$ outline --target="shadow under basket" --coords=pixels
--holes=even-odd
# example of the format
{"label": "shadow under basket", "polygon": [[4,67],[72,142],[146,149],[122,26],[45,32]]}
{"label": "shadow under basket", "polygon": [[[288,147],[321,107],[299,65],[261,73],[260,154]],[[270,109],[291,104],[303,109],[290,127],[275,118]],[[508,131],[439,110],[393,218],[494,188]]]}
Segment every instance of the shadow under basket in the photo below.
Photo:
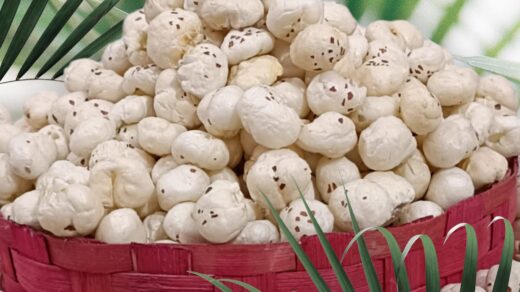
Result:
{"label": "shadow under basket", "polygon": [[[263,245],[156,245],[134,244],[111,245],[84,238],[62,239],[1,219],[0,224],[0,256],[3,287],[5,291],[97,291],[218,291],[212,284],[188,272],[193,271],[214,275],[218,278],[231,278],[247,282],[263,291],[311,291],[315,289],[311,280],[288,244],[282,243]],[[465,252],[465,231],[456,232],[444,246],[442,244],[449,229],[461,222],[473,224],[478,237],[479,268],[487,268],[499,262],[505,233],[502,223],[487,227],[494,216],[502,216],[513,222],[516,212],[516,178],[519,163],[513,159],[505,179],[473,197],[454,206],[440,217],[424,219],[406,225],[390,228],[402,248],[413,235],[426,234],[431,237],[437,248],[442,285],[453,282],[460,282]],[[364,236],[384,291],[396,291],[393,268],[390,254],[384,238],[378,233],[370,232]],[[301,239],[301,245],[332,290],[339,291],[340,287],[317,238],[313,236]],[[415,291],[425,291],[425,272],[422,246],[417,243],[406,259],[411,288]],[[369,291],[365,278],[357,247],[353,247],[342,263],[357,291]],[[332,233],[327,235],[338,257],[353,237],[353,233]],[[229,285],[235,291],[239,291],[240,287]]]}

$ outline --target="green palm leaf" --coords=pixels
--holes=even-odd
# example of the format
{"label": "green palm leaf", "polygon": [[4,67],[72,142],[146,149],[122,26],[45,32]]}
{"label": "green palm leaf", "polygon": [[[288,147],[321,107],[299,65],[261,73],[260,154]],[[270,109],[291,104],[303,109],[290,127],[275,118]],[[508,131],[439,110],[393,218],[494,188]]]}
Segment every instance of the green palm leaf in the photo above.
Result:
{"label": "green palm leaf", "polygon": [[393,1],[385,1],[380,11],[379,16],[382,19],[389,20],[404,19],[408,19],[414,10],[420,0],[395,0]]}
{"label": "green palm leaf", "polygon": [[426,273],[426,286],[427,292],[437,292],[441,290],[440,283],[440,277],[438,265],[437,254],[433,243],[429,236],[420,234],[422,235],[416,235],[411,238],[406,245],[403,251],[401,262],[401,266],[405,265],[404,261],[406,257],[409,253],[414,244],[419,240],[421,240],[423,247],[425,259]]}
{"label": "green palm leaf", "polygon": [[105,0],[90,13],[69,36],[65,41],[42,67],[39,71],[36,76],[38,78],[44,74],[50,69],[70,51],[81,39],[84,36],[98,23],[100,19],[110,11],[120,0]]}
{"label": "green palm leaf", "polygon": [[315,285],[318,291],[330,291],[330,290],[321,276],[301,247],[296,239],[289,230],[277,212],[272,205],[269,199],[262,192],[262,195],[268,206],[268,208],[278,224],[281,232],[284,234],[287,240],[290,245],[307,272],[309,276]]}
{"label": "green palm leaf", "polygon": [[3,78],[19,54],[37,23],[41,15],[47,4],[48,0],[40,0],[38,1],[32,1],[27,11],[18,27],[13,39],[17,40],[12,42],[11,42],[9,47],[0,67],[0,80]]}
{"label": "green palm leaf", "polygon": [[0,11],[0,47],[2,46],[4,41],[7,36],[9,29],[10,28],[15,16],[19,6],[20,2],[20,0],[13,0],[9,1],[4,1],[4,2]]}
{"label": "green palm leaf", "polygon": [[520,82],[520,63],[512,62],[484,56],[466,57],[457,56],[456,59],[476,68],[482,69],[493,73],[501,75],[507,78],[511,79],[516,82]]}
{"label": "green palm leaf", "polygon": [[190,273],[200,277],[205,280],[209,282],[214,286],[218,288],[223,292],[232,292],[232,290],[220,281],[216,279],[215,279],[209,275],[192,271],[188,272]]}
{"label": "green palm leaf", "polygon": [[[98,38],[93,42],[73,57],[72,60],[89,57],[93,55],[104,47],[109,43],[119,38],[121,35],[123,23],[123,20],[117,24]],[[62,75],[65,69],[70,63],[69,61],[53,75],[52,80]]]}
{"label": "green palm leaf", "polygon": [[503,221],[505,230],[505,235],[504,244],[502,250],[501,260],[495,281],[495,285],[492,292],[508,291],[508,284],[511,271],[512,262],[514,250],[514,235],[512,226],[510,222],[506,219],[502,217],[498,216],[493,219],[490,225],[492,225],[499,221]]}
{"label": "green palm leaf", "polygon": [[460,12],[466,3],[466,0],[456,0],[453,4],[445,9],[445,13],[441,19],[434,32],[432,36],[432,41],[437,43],[441,43],[446,35],[449,31],[458,21]]}
{"label": "green palm leaf", "polygon": [[63,28],[82,2],[82,0],[68,0],[61,8],[57,13],[45,30],[32,50],[28,57],[23,64],[17,76],[17,79],[20,79],[33,65],[48,47],[58,34]]}
{"label": "green palm leaf", "polygon": [[343,291],[354,291],[354,289],[340,262],[325,235],[323,231],[317,221],[313,213],[310,209],[299,187],[295,182],[297,188],[299,192],[307,212],[309,215],[314,228],[315,228],[318,238],[324,250],[330,264],[333,269]]}
{"label": "green palm leaf", "polygon": [[470,224],[462,223],[457,225],[450,229],[447,235],[444,243],[446,243],[452,234],[458,230],[464,227],[466,231],[466,248],[464,266],[461,289],[461,292],[475,292],[476,282],[477,263],[478,255],[478,243],[476,233],[474,228]]}

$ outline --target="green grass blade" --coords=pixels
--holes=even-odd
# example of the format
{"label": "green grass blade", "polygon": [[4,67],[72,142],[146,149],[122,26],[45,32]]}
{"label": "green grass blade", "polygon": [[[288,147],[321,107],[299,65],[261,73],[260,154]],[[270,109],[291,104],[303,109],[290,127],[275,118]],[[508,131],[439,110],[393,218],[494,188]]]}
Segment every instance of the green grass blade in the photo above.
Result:
{"label": "green grass blade", "polygon": [[263,198],[266,202],[271,213],[277,222],[281,232],[283,233],[300,261],[318,290],[321,291],[330,291],[330,290],[323,279],[314,266],[301,247],[296,239],[291,233],[277,212],[272,205],[269,199],[262,193]]}
{"label": "green grass blade", "polygon": [[466,57],[456,56],[456,59],[476,68],[482,69],[493,73],[498,74],[515,81],[520,83],[520,63],[502,60],[494,58],[484,56]]}
{"label": "green grass blade", "polygon": [[470,224],[462,223],[457,225],[450,229],[447,235],[444,243],[446,243],[450,236],[458,230],[464,227],[466,231],[466,249],[465,256],[464,267],[461,285],[461,292],[474,292],[476,285],[477,262],[478,256],[478,243],[476,233],[474,229]]}
{"label": "green grass blade", "polygon": [[0,10],[0,49],[2,46],[4,41],[7,36],[19,6],[21,0],[11,0],[9,1],[5,0]]}
{"label": "green grass blade", "polygon": [[[71,60],[75,60],[77,59],[90,57],[103,48],[108,44],[113,41],[119,38],[122,32],[123,20],[114,26],[109,30],[103,34],[93,42],[86,47],[73,57]],[[65,68],[69,65],[71,61],[69,61],[53,75],[52,80],[62,75]]]}
{"label": "green grass blade", "polygon": [[23,64],[17,76],[17,79],[20,79],[34,64],[48,47],[58,34],[63,28],[82,2],[82,0],[67,0],[63,6],[59,10],[53,18],[41,36],[38,41],[34,46],[29,55]]}
{"label": "green grass blade", "polygon": [[377,231],[381,233],[384,237],[386,241],[390,251],[392,259],[392,263],[394,267],[394,273],[398,287],[398,291],[403,292],[410,291],[410,288],[406,268],[405,266],[401,266],[401,257],[402,259],[401,251],[397,242],[394,236],[386,229],[382,227],[371,227],[363,230],[356,234],[354,238],[350,241],[348,245],[343,252],[341,260],[343,260],[349,251],[352,247],[361,237],[365,233],[371,231]]}
{"label": "green grass blade", "polygon": [[234,284],[243,288],[250,292],[261,292],[260,290],[249,284],[244,282],[232,279],[220,279],[221,282],[228,282]]}
{"label": "green grass blade", "polygon": [[36,76],[38,78],[47,72],[51,68],[69,52],[82,38],[84,36],[93,28],[95,24],[117,4],[119,0],[105,0],[90,13],[69,36],[50,58],[42,67]]}
{"label": "green grass blade", "polygon": [[2,61],[0,68],[0,80],[3,78],[16,59],[19,55],[26,42],[33,31],[45,8],[49,0],[40,0],[38,1],[32,1],[30,4],[15,33],[7,51]]}
{"label": "green grass blade", "polygon": [[345,272],[340,262],[325,235],[321,227],[316,220],[314,215],[310,209],[299,187],[295,182],[296,186],[298,190],[307,212],[309,215],[320,242],[324,250],[330,264],[333,269],[343,291],[354,291],[352,284]]}
{"label": "green grass blade", "polygon": [[130,13],[135,11],[143,7],[144,3],[144,0],[121,0],[121,1],[117,6],[119,9],[127,13]]}
{"label": "green grass blade", "polygon": [[368,5],[368,0],[342,0],[342,4],[346,5],[356,20],[360,19],[364,13]]}
{"label": "green grass blade", "polygon": [[509,29],[508,29],[506,33],[502,35],[501,39],[496,43],[493,47],[486,49],[486,55],[490,57],[495,57],[509,44],[514,40],[516,35],[520,32],[520,21],[518,21]]}
{"label": "green grass blade", "polygon": [[466,0],[455,0],[455,2],[451,5],[445,9],[445,13],[435,29],[431,39],[437,43],[441,43],[446,35],[453,25],[455,25],[458,21],[460,12],[466,3]]}
{"label": "green grass blade", "polygon": [[189,273],[193,274],[200,277],[209,282],[213,285],[218,288],[223,292],[232,292],[232,290],[220,281],[216,279],[215,279],[209,275],[192,271],[189,271]]}
{"label": "green grass blade", "polygon": [[497,215],[490,224],[491,225],[499,221],[503,221],[505,230],[505,235],[504,244],[502,250],[501,260],[495,281],[493,292],[508,291],[508,284],[511,271],[513,255],[514,251],[514,235],[512,226],[510,222],[506,219]]}
{"label": "green grass blade", "polygon": [[[364,240],[361,236],[357,241],[359,252],[363,266],[364,272],[371,292],[378,292],[383,291],[377,277],[377,274],[374,267]],[[360,229],[353,210],[350,203],[347,192],[343,183],[343,186],[348,206],[348,208],[352,222],[353,228],[356,234],[360,232]]]}
{"label": "green grass blade", "polygon": [[379,18],[387,20],[408,19],[413,12],[415,8],[419,2],[419,0],[395,0],[393,1],[385,1],[382,8],[380,9]]}
{"label": "green grass blade", "polygon": [[408,242],[404,249],[400,266],[404,267],[405,265],[404,261],[406,257],[409,253],[416,241],[421,240],[423,247],[425,259],[426,273],[426,286],[427,292],[437,292],[441,290],[440,283],[440,276],[436,251],[432,241],[427,235],[414,235]]}

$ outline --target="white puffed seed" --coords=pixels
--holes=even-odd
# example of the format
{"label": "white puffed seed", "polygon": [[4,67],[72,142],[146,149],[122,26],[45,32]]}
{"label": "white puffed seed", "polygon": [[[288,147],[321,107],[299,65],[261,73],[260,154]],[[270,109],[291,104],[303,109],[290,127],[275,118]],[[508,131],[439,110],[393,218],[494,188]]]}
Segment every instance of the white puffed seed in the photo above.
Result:
{"label": "white puffed seed", "polygon": [[89,235],[95,230],[105,213],[102,203],[89,187],[81,184],[72,184],[48,189],[42,193],[38,206],[38,220],[42,228],[57,236],[68,237]]}
{"label": "white puffed seed", "polygon": [[300,191],[308,199],[314,199],[314,190],[311,179],[311,170],[307,163],[294,152],[288,149],[282,149],[278,150],[271,150],[261,154],[248,172],[246,182],[251,198],[266,208],[267,204],[263,198],[263,194],[270,200],[276,210],[280,210],[292,201],[300,197]]}
{"label": "white puffed seed", "polygon": [[234,239],[241,231],[249,221],[247,209],[247,204],[238,184],[228,181],[220,180],[212,183],[206,190],[204,194],[197,202],[193,211],[192,217],[198,225],[198,229],[201,235],[207,240],[213,243],[225,243]]}
{"label": "white puffed seed", "polygon": [[64,128],[66,118],[68,113],[81,104],[87,101],[87,96],[86,92],[78,91],[79,92],[74,92],[60,97],[53,102],[48,116],[48,124],[56,124]]}
{"label": "white puffed seed", "polygon": [[251,26],[264,17],[264,7],[261,0],[250,0],[246,1],[238,0],[205,0],[198,4],[200,4],[198,13],[203,20],[212,28],[216,30],[228,29],[230,28],[237,29]]}
{"label": "white puffed seed", "polygon": [[48,116],[51,110],[54,101],[58,99],[58,95],[54,92],[48,91],[43,91],[38,94],[30,97],[24,102],[23,107],[24,116],[27,122],[33,129],[38,130],[42,128],[48,124]]}
{"label": "white puffed seed", "polygon": [[98,144],[94,150],[93,150],[89,159],[87,159],[89,169],[91,169],[99,162],[114,159],[119,157],[128,158],[137,162],[141,164],[150,171],[153,167],[155,163],[155,159],[151,155],[144,151],[140,149],[134,147],[128,143],[115,140],[111,140]]}
{"label": "white puffed seed", "polygon": [[425,198],[437,204],[445,210],[451,207],[457,203],[473,196],[475,189],[470,175],[463,170],[457,167],[438,170],[432,177],[428,191]]}
{"label": "white puffed seed", "polygon": [[400,208],[407,204],[411,203],[415,198],[415,191],[413,187],[407,180],[391,171],[387,171],[385,172],[372,172],[363,177],[364,179],[372,182],[377,184],[387,192],[390,198],[393,208]]}
{"label": "white puffed seed", "polygon": [[228,164],[230,155],[225,143],[221,140],[216,138],[205,132],[198,130],[193,130],[182,133],[177,137],[172,145],[171,152],[176,162],[180,164],[191,163],[207,170],[218,170],[223,168]]}
{"label": "white puffed seed", "polygon": [[11,117],[10,113],[6,107],[4,105],[0,104],[0,125],[4,124],[8,124],[11,123]]}
{"label": "white puffed seed", "polygon": [[18,127],[14,125],[10,124],[0,124],[0,153],[7,153],[8,151],[8,146],[11,139],[16,136],[22,133],[22,130]]}
{"label": "white puffed seed", "polygon": [[241,121],[236,109],[237,104],[242,97],[243,93],[242,89],[237,86],[230,85],[211,92],[202,99],[197,109],[197,114],[200,120],[204,125],[205,129],[211,134],[217,137],[225,138],[229,138],[237,135],[242,127]]}
{"label": "white puffed seed", "polygon": [[99,225],[95,235],[95,238],[100,241],[113,244],[121,244],[134,242],[137,243],[146,243],[146,231],[144,225],[137,214],[135,210],[126,208],[114,210],[104,217]]}
{"label": "white puffed seed", "polygon": [[178,8],[182,8],[184,4],[184,0],[146,0],[143,7],[144,13],[148,22],[152,21],[156,16],[165,11],[174,10],[172,9]]}
{"label": "white puffed seed", "polygon": [[273,50],[271,53],[271,55],[277,58],[279,62],[282,66],[283,70],[282,78],[289,78],[293,77],[298,78],[304,78],[305,74],[304,70],[294,65],[290,57],[290,43],[277,39]]}
{"label": "white puffed seed", "polygon": [[392,217],[393,211],[392,203],[387,192],[377,184],[363,179],[358,179],[339,187],[331,193],[330,199],[328,205],[330,210],[334,216],[335,226],[342,231],[353,231],[352,222],[345,193],[346,192],[360,228],[364,229],[369,227],[382,226],[389,222]]}
{"label": "white puffed seed", "polygon": [[254,87],[246,91],[237,105],[237,110],[243,126],[246,131],[250,133],[255,141],[259,144],[266,147],[275,149],[285,147],[293,144],[297,140],[301,130],[302,122],[296,112],[291,108],[285,105],[276,92],[269,87],[265,86]]}
{"label": "white puffed seed", "polygon": [[[298,240],[302,237],[316,234],[316,229],[315,229],[309,214],[305,207],[303,200],[300,198],[293,201],[285,208],[280,212],[280,216],[293,236]],[[329,209],[327,205],[317,200],[310,199],[306,201],[311,211],[317,222],[325,233],[332,232],[334,225],[334,217]],[[281,238],[282,241],[287,241],[286,237],[282,233]]]}
{"label": "white puffed seed", "polygon": [[387,96],[380,96],[376,97],[372,96],[367,96],[361,106],[349,115],[350,119],[354,122],[357,132],[361,132],[380,117],[389,116],[398,116],[400,101],[398,98]]}
{"label": "white puffed seed", "polygon": [[96,117],[108,117],[114,105],[110,102],[104,100],[95,99],[82,103],[69,110],[65,118],[64,130],[69,137],[73,133],[75,128],[82,122],[88,119]]}
{"label": "white puffed seed", "polygon": [[266,19],[266,25],[270,32],[274,34],[279,39],[290,42],[302,31],[308,26],[314,24],[318,23],[322,20],[323,14],[323,1],[319,0],[277,0],[269,3],[269,7]]}
{"label": "white puffed seed", "polygon": [[90,76],[88,82],[88,87],[87,94],[90,99],[96,98],[112,102],[116,102],[122,99],[126,95],[123,89],[124,78],[119,75],[115,72],[111,70],[103,69],[96,69]]}
{"label": "white puffed seed", "polygon": [[411,132],[401,120],[393,116],[389,116],[379,118],[374,122],[360,134],[358,146],[359,153],[363,161],[370,169],[382,171],[389,170],[397,166],[412,155],[417,145],[415,140]]}
{"label": "white puffed seed", "polygon": [[400,113],[401,117],[407,126],[416,134],[421,135],[425,135],[433,131],[441,124],[443,117],[442,108],[438,98],[429,92],[425,85],[415,79],[411,79],[413,80],[405,84],[401,90],[400,88],[398,95],[400,98]]}
{"label": "white puffed seed", "polygon": [[231,168],[227,167],[217,171],[208,171],[207,175],[208,173],[211,182],[214,182],[218,180],[226,180],[231,182],[240,183],[240,181],[238,177],[234,171]]}
{"label": "white puffed seed", "polygon": [[123,36],[122,38],[125,44],[127,54],[131,64],[144,66],[153,63],[147,53],[147,33],[149,25],[145,17],[143,10],[138,10],[128,15],[125,19],[123,25]]}
{"label": "white puffed seed", "polygon": [[53,163],[49,169],[36,180],[35,188],[41,191],[45,196],[45,192],[50,191],[61,190],[65,187],[69,185],[75,184],[88,185],[89,181],[89,172],[85,167],[76,166],[72,163],[68,161],[64,160],[60,160]]}
{"label": "white puffed seed", "polygon": [[336,28],[325,24],[315,24],[309,26],[299,33],[290,46],[290,54],[292,62],[297,66],[307,71],[311,71],[320,72],[333,69],[335,63],[344,57],[349,48],[347,35]]}
{"label": "white puffed seed", "polygon": [[156,82],[158,78],[161,71],[155,64],[150,64],[145,66],[135,66],[128,69],[124,74],[124,79],[122,83],[122,88],[127,95],[131,95],[138,94],[154,96],[155,92]]}
{"label": "white puffed seed", "polygon": [[513,116],[495,116],[493,123],[490,130],[490,136],[486,142],[486,146],[487,146],[501,154],[507,158],[514,157],[520,155],[520,120],[517,116],[511,115]]}
{"label": "white puffed seed", "polygon": [[459,115],[453,115],[443,120],[437,129],[427,135],[423,143],[423,150],[426,158],[431,165],[441,168],[449,168],[454,166],[461,161],[469,156],[473,151],[477,150],[479,143],[475,133],[469,121],[465,118]]}
{"label": "white puffed seed", "polygon": [[64,71],[64,82],[65,86],[69,92],[73,92],[80,91],[86,92],[88,89],[88,81],[91,74],[96,70],[102,68],[102,64],[93,60],[87,59],[78,59],[71,62]]}
{"label": "white puffed seed", "polygon": [[421,199],[425,194],[429,185],[431,178],[431,173],[428,165],[423,155],[420,151],[416,149],[413,155],[395,168],[393,170],[395,173],[403,177],[413,186],[415,193],[415,200]]}
{"label": "white puffed seed", "polygon": [[148,30],[148,34],[146,46],[148,51],[148,55],[153,62],[163,69],[172,68],[177,68],[179,62],[189,50],[202,41],[203,35],[202,22],[195,13],[178,8],[173,10],[163,12],[151,21]]}
{"label": "white puffed seed", "polygon": [[424,39],[420,31],[414,26],[410,22],[402,20],[390,21],[379,20],[371,23],[367,26],[365,35],[369,41],[379,40],[392,43],[398,46],[403,50],[407,48],[412,49],[422,47]]}
{"label": "white puffed seed", "polygon": [[481,78],[479,84],[477,91],[477,96],[497,102],[497,103],[514,111],[517,111],[519,107],[519,103],[516,91],[513,85],[510,81],[503,77],[498,75],[491,74]]}
{"label": "white puffed seed", "polygon": [[38,133],[22,133],[12,138],[9,143],[8,147],[9,163],[13,172],[17,175],[25,179],[31,180],[36,178],[45,172],[57,158],[58,153],[54,141],[49,136]]}
{"label": "white puffed seed", "polygon": [[166,214],[163,212],[156,212],[144,218],[143,222],[146,233],[146,242],[151,243],[155,242],[159,240],[164,240],[169,239],[163,228],[163,223]]}
{"label": "white puffed seed", "polygon": [[445,65],[446,61],[444,51],[442,47],[431,41],[425,41],[422,47],[411,50],[408,55],[408,62],[410,66],[410,74],[419,80],[424,83],[427,83],[428,79],[435,73],[442,69]]}
{"label": "white puffed seed", "polygon": [[313,153],[318,153],[331,158],[338,158],[344,155],[354,148],[357,142],[357,136],[354,123],[347,117],[337,112],[328,112],[323,114],[310,123],[303,126],[298,139],[297,145],[304,150]]}
{"label": "white puffed seed", "polygon": [[38,211],[38,205],[40,200],[41,194],[38,190],[35,190],[24,193],[13,201],[11,210],[12,214],[11,216],[11,220],[19,224],[28,226],[38,230],[42,228],[41,227],[37,217]]}
{"label": "white puffed seed", "polygon": [[328,203],[332,192],[343,185],[350,182],[361,178],[360,173],[356,165],[345,157],[334,159],[324,157],[319,160],[316,171],[316,185],[322,200],[326,203]]}
{"label": "white puffed seed", "polygon": [[199,233],[197,224],[192,216],[195,208],[195,203],[191,202],[185,202],[176,205],[168,211],[166,217],[164,218],[163,225],[164,230],[170,239],[171,238],[174,242],[184,244],[201,243],[207,242]]}
{"label": "white puffed seed", "polygon": [[236,136],[229,138],[224,138],[223,141],[225,144],[228,150],[230,156],[229,157],[229,161],[227,165],[227,167],[234,168],[240,164],[242,160],[243,156],[243,151],[239,136],[237,134]]}
{"label": "white puffed seed", "polygon": [[151,176],[154,183],[156,185],[161,176],[163,175],[171,170],[175,169],[178,165],[170,154],[159,159],[155,164],[151,172]]}
{"label": "white puffed seed", "polygon": [[69,145],[67,137],[65,133],[64,129],[59,126],[55,125],[49,125],[39,130],[39,133],[49,136],[53,140],[56,147],[57,153],[57,159],[60,160],[66,159],[66,158],[70,152],[69,149]]}
{"label": "white puffed seed", "polygon": [[358,83],[367,88],[367,94],[373,96],[378,96],[391,95],[398,91],[402,84],[404,84],[408,77],[409,71],[408,63],[400,63],[392,61],[393,57],[389,57],[387,53],[379,57],[375,57],[368,60],[363,63],[354,74],[354,78],[358,81]]}
{"label": "white puffed seed", "polygon": [[266,85],[272,85],[283,73],[283,67],[275,57],[268,55],[261,56],[258,56],[242,62],[232,67],[230,71],[228,85],[236,85],[245,90],[249,89],[255,86]]}
{"label": "white puffed seed", "polygon": [[353,78],[355,70],[360,67],[364,63],[364,59],[368,52],[368,42],[366,38],[362,35],[356,35],[354,34],[348,37],[349,48],[345,56],[339,61],[334,65],[334,70],[344,77],[347,78]]}
{"label": "white puffed seed", "polygon": [[346,115],[352,112],[363,104],[367,92],[365,88],[360,86],[355,82],[351,80],[343,78],[340,74],[334,71],[327,71],[314,77],[308,87],[306,93],[309,107],[314,114],[320,115],[326,112],[333,111]]}
{"label": "white puffed seed", "polygon": [[158,179],[156,187],[156,193],[158,197],[159,206],[166,211],[170,210],[174,206],[179,203],[186,202],[196,202],[203,194],[206,188],[210,184],[210,180],[207,174],[201,169],[193,165],[181,165],[167,172]]}
{"label": "white puffed seed", "polygon": [[253,27],[249,27],[243,30],[231,30],[224,39],[220,48],[226,56],[230,65],[235,65],[241,62],[256,56],[266,54],[272,51],[274,47],[275,41],[274,37],[266,30]]}
{"label": "white puffed seed", "polygon": [[399,213],[399,217],[398,224],[405,224],[410,223],[419,219],[427,217],[435,217],[439,216],[443,213],[443,209],[438,205],[433,202],[427,201],[416,201],[402,208]]}
{"label": "white puffed seed", "polygon": [[103,66],[106,69],[112,70],[122,76],[132,65],[130,62],[126,52],[126,48],[123,39],[120,39],[108,45],[105,49],[101,58]]}
{"label": "white puffed seed", "polygon": [[170,154],[172,145],[175,139],[182,133],[186,131],[185,127],[177,124],[173,124],[163,119],[155,117],[149,117],[141,120],[138,124],[138,141],[141,148],[150,153],[155,155],[162,156]]}
{"label": "white puffed seed", "polygon": [[132,146],[137,148],[141,148],[141,145],[139,144],[138,135],[138,124],[133,124],[129,125],[124,125],[117,130],[117,133],[115,139],[119,141],[125,142]]}
{"label": "white puffed seed", "polygon": [[279,81],[272,86],[273,90],[276,91],[281,100],[288,106],[297,112],[301,119],[308,115],[310,110],[307,103],[307,99],[305,93],[306,89],[306,85],[301,79],[297,78],[286,78]]}
{"label": "white puffed seed", "polygon": [[2,185],[2,188],[0,188],[0,205],[4,205],[11,201],[19,195],[23,193],[28,192],[33,186],[32,182],[24,179],[16,175],[12,170],[9,164],[9,159],[8,154],[0,153],[0,185]]}
{"label": "white puffed seed", "polygon": [[185,92],[190,93],[200,98],[204,97],[207,94],[222,87],[226,84],[229,70],[228,67],[228,63],[225,53],[218,47],[208,43],[204,43],[198,45],[185,55],[183,59],[180,62],[178,72],[178,80],[180,81],[180,85]]}
{"label": "white puffed seed", "polygon": [[115,121],[117,125],[121,125],[121,123],[130,124],[137,123],[146,117],[154,116],[154,109],[153,105],[154,101],[153,97],[145,96],[131,95],[124,98],[115,104],[113,108],[110,113],[110,118]]}
{"label": "white puffed seed", "polygon": [[177,72],[171,68],[166,70],[162,71],[156,83],[156,94],[153,105],[157,116],[171,122],[180,124],[190,129],[197,127],[201,124],[197,116],[197,106],[199,102],[198,98],[182,90]]}
{"label": "white puffed seed", "polygon": [[352,15],[349,10],[346,6],[339,3],[332,1],[323,1],[323,22],[331,26],[335,27],[344,33],[349,35],[353,33],[357,25],[357,23],[355,19]]}
{"label": "white puffed seed", "polygon": [[505,177],[508,169],[508,162],[506,158],[497,152],[487,147],[480,147],[477,151],[473,152],[469,158],[463,162],[461,167],[471,176],[474,185],[476,189],[492,184],[501,180]]}
{"label": "white puffed seed", "polygon": [[454,114],[460,114],[470,121],[471,125],[477,136],[480,145],[484,144],[487,139],[489,138],[491,127],[494,121],[494,113],[490,108],[483,104],[477,102],[473,102],[460,107],[456,110]]}
{"label": "white puffed seed", "polygon": [[264,244],[275,243],[279,241],[279,233],[277,228],[274,224],[267,220],[256,220],[247,223],[240,233],[233,242],[235,244]]}
{"label": "white puffed seed", "polygon": [[81,122],[70,136],[70,143],[69,143],[71,152],[81,157],[88,157],[98,144],[113,139],[116,134],[116,127],[113,121],[106,118],[98,117],[94,117]]}
{"label": "white puffed seed", "polygon": [[474,100],[477,90],[479,82],[478,76],[472,69],[459,67],[450,64],[443,69],[433,74],[429,79],[427,85],[430,92],[438,98],[442,106],[450,106],[466,104]]}

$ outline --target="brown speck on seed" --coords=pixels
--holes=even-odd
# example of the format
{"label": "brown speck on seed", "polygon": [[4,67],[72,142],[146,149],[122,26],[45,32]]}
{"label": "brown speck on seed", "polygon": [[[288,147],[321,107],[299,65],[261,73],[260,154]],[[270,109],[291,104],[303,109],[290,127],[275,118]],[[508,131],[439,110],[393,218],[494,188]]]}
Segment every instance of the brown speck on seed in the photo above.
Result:
{"label": "brown speck on seed", "polygon": [[196,171],[196,169],[192,168],[190,170],[191,173],[195,173]]}
{"label": "brown speck on seed", "polygon": [[221,68],[223,66],[221,64],[217,63],[216,62],[216,66],[217,68]]}
{"label": "brown speck on seed", "polygon": [[29,174],[31,174],[31,169],[28,167],[24,167],[24,170]]}
{"label": "brown speck on seed", "polygon": [[73,100],[69,100],[69,104],[74,106],[75,105],[75,101]]}
{"label": "brown speck on seed", "polygon": [[332,56],[330,59],[329,57],[329,62],[332,63],[334,62],[334,58]]}
{"label": "brown speck on seed", "polygon": [[281,190],[285,190],[283,189],[287,186],[283,183],[282,184],[281,183],[279,187],[280,189]]}
{"label": "brown speck on seed", "polygon": [[499,104],[497,104],[493,107],[497,110],[500,110],[501,109],[501,105]]}
{"label": "brown speck on seed", "polygon": [[306,217],[308,216],[307,212],[303,211],[302,212],[301,210],[300,215]]}
{"label": "brown speck on seed", "polygon": [[331,193],[332,191],[331,185],[329,184],[327,189],[327,193]]}
{"label": "brown speck on seed", "polygon": [[84,165],[86,161],[84,160],[86,159],[82,159],[80,162],[81,165]]}
{"label": "brown speck on seed", "polygon": [[180,159],[184,159],[184,156],[182,155],[180,155]]}
{"label": "brown speck on seed", "polygon": [[344,106],[345,106],[346,102],[346,99],[343,99],[341,105]]}
{"label": "brown speck on seed", "polygon": [[53,120],[57,123],[58,123],[57,117],[53,114],[52,117]]}
{"label": "brown speck on seed", "polygon": [[291,206],[288,210],[288,213],[290,213],[293,209]]}
{"label": "brown speck on seed", "polygon": [[423,67],[420,65],[418,65],[418,68],[421,70],[423,70]]}
{"label": "brown speck on seed", "polygon": [[335,38],[333,37],[330,38],[330,43],[333,44],[335,43]]}
{"label": "brown speck on seed", "polygon": [[338,119],[339,123],[343,124],[344,120],[343,118],[340,118]]}
{"label": "brown speck on seed", "polygon": [[300,232],[300,228],[297,226],[296,225],[295,230],[296,232]]}
{"label": "brown speck on seed", "polygon": [[230,48],[234,46],[234,42],[232,41],[230,41],[228,45],[228,48]]}
{"label": "brown speck on seed", "polygon": [[207,222],[207,220],[204,220],[202,223],[202,225],[205,225]]}
{"label": "brown speck on seed", "polygon": [[161,189],[161,193],[164,194],[165,192],[165,190],[163,189]]}
{"label": "brown speck on seed", "polygon": [[108,115],[108,112],[103,110],[99,111],[104,115]]}
{"label": "brown speck on seed", "polygon": [[365,196],[361,199],[366,200],[367,198],[367,196]]}
{"label": "brown speck on seed", "polygon": [[277,170],[277,166],[273,166],[272,169],[275,173]]}
{"label": "brown speck on seed", "polygon": [[179,30],[181,28],[179,24],[176,24],[176,28]]}
{"label": "brown speck on seed", "polygon": [[277,182],[279,181],[279,177],[275,177],[277,176],[273,177],[273,179],[276,183]]}
{"label": "brown speck on seed", "polygon": [[211,215],[211,218],[217,218],[218,216],[218,214],[215,214]]}
{"label": "brown speck on seed", "polygon": [[298,215],[296,218],[295,216],[295,221],[300,221],[300,217]]}
{"label": "brown speck on seed", "polygon": [[335,86],[333,86],[328,90],[332,92],[337,92],[337,90]]}
{"label": "brown speck on seed", "polygon": [[212,187],[208,187],[205,192],[206,194],[210,192],[212,189]]}
{"label": "brown speck on seed", "polygon": [[310,56],[311,59],[315,59],[315,56],[313,55]]}
{"label": "brown speck on seed", "polygon": [[210,52],[208,51],[206,51],[202,54],[209,55],[210,55]]}
{"label": "brown speck on seed", "polygon": [[348,92],[347,96],[348,98],[348,100],[352,100],[353,98],[353,93],[352,92]]}
{"label": "brown speck on seed", "polygon": [[76,117],[77,116],[77,112],[75,110],[73,113],[73,117]]}

